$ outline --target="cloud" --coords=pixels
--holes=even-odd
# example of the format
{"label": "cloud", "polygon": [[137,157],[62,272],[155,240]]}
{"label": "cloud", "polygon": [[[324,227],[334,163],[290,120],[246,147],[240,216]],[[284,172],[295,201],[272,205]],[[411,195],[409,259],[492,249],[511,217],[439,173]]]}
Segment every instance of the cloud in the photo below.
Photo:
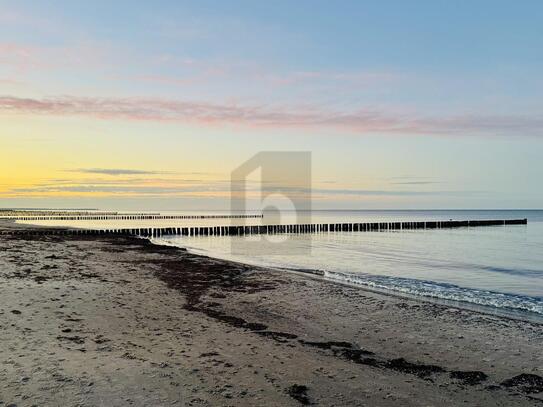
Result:
{"label": "cloud", "polygon": [[445,182],[438,180],[433,177],[423,176],[396,176],[394,177],[389,177],[385,179],[389,181],[389,185],[426,185],[441,184]]}
{"label": "cloud", "polygon": [[[108,196],[152,196],[157,197],[180,196],[235,197],[239,196],[254,197],[260,197],[262,192],[276,192],[277,185],[269,185],[258,182],[249,182],[244,186],[223,179],[211,180],[196,180],[175,178],[127,179],[116,178],[103,180],[97,179],[78,180],[54,179],[36,185],[13,187],[5,192],[2,196],[49,196],[56,195],[83,196],[97,194]],[[311,188],[286,186],[280,189],[291,198],[303,198],[324,199],[348,197],[357,198],[384,197],[405,197],[458,196],[465,197],[484,193],[480,191],[469,191],[435,190],[431,191],[415,190],[381,189],[383,190],[350,188]]]}
{"label": "cloud", "polygon": [[24,98],[12,96],[0,96],[0,113],[42,114],[60,116],[88,116],[108,120],[112,119],[185,123],[205,125],[232,125],[250,127],[275,128],[279,127],[324,129],[336,128],[359,134],[470,135],[484,135],[543,136],[543,115],[469,115],[445,117],[418,117],[379,111],[370,109],[354,111],[336,111],[311,108],[276,108],[259,105],[219,104],[200,102],[163,99],[135,98],[100,98],[65,96],[45,98]]}
{"label": "cloud", "polygon": [[356,189],[312,189],[310,192],[314,194],[350,195],[367,196],[441,196],[464,196],[482,193],[482,191],[463,191],[441,190],[432,191],[410,190],[378,190]]}
{"label": "cloud", "polygon": [[139,170],[127,169],[116,169],[94,168],[80,168],[76,169],[63,170],[69,172],[83,173],[90,174],[115,175],[113,176],[120,175],[150,175],[163,174],[166,172],[154,171]]}
{"label": "cloud", "polygon": [[392,185],[424,185],[437,184],[440,182],[430,181],[406,181],[404,182],[391,182]]}
{"label": "cloud", "polygon": [[399,176],[389,177],[386,179],[393,180],[429,180],[433,179],[432,177],[424,176],[417,176],[406,175],[402,176]]}

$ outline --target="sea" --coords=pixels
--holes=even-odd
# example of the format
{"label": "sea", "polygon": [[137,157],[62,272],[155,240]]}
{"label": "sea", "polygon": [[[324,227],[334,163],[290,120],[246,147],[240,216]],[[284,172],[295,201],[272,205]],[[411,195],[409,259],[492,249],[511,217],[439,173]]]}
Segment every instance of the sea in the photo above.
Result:
{"label": "sea", "polygon": [[[543,322],[543,210],[316,210],[312,211],[284,211],[280,213],[264,213],[263,219],[206,219],[143,221],[76,221],[56,221],[38,222],[47,225],[99,228],[194,226],[227,226],[235,224],[258,224],[329,223],[501,219],[528,219],[528,225],[496,226],[446,229],[355,232],[333,232],[306,234],[235,236],[167,236],[152,239],[154,243],[178,246],[197,254],[280,270],[284,272],[309,273],[314,277],[371,290],[469,308],[502,315]],[[161,211],[162,214],[229,214],[225,212]]]}

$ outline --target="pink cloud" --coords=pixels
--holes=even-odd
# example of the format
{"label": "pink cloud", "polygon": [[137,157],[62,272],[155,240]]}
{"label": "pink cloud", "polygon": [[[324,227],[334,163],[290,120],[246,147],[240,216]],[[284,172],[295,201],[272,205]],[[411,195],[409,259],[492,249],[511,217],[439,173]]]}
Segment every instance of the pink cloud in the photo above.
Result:
{"label": "pink cloud", "polygon": [[484,135],[543,136],[543,116],[470,115],[443,117],[417,117],[368,109],[348,112],[306,108],[277,108],[255,105],[251,106],[235,104],[215,104],[202,102],[141,98],[98,98],[67,96],[47,98],[23,98],[11,96],[0,97],[0,113],[39,114],[59,116],[84,116],[110,120],[132,120],[188,123],[204,125],[229,125],[270,128],[287,127],[291,128],[340,129],[359,134],[405,134]]}

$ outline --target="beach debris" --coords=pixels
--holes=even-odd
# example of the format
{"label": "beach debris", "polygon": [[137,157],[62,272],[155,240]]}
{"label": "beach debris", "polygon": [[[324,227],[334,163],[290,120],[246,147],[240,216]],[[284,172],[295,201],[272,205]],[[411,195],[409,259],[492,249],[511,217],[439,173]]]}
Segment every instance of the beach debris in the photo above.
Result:
{"label": "beach debris", "polygon": [[506,380],[501,383],[502,386],[510,388],[515,388],[519,391],[526,393],[538,393],[543,392],[543,377],[533,374],[528,374],[524,373],[511,378]]}
{"label": "beach debris", "polygon": [[454,379],[461,380],[462,384],[469,385],[477,385],[484,381],[486,381],[488,377],[484,372],[478,371],[450,371],[450,377]]}
{"label": "beach debris", "polygon": [[203,358],[204,357],[208,357],[219,356],[219,353],[215,352],[205,352],[207,353],[203,353],[199,356]]}
{"label": "beach debris", "polygon": [[50,280],[50,278],[45,276],[44,276],[39,275],[34,277],[34,281],[39,284],[41,284],[46,281]]}
{"label": "beach debris", "polygon": [[110,342],[111,340],[107,338],[102,335],[98,335],[92,340],[97,344],[103,344],[107,342]]}
{"label": "beach debris", "polygon": [[57,336],[57,339],[60,340],[65,341],[69,341],[78,344],[83,344],[85,343],[85,339],[84,337],[76,336]]}
{"label": "beach debris", "polygon": [[294,384],[287,389],[287,394],[288,392],[289,396],[293,398],[299,402],[303,405],[310,405],[312,404],[310,399],[307,393],[308,389],[308,387],[304,385],[302,385]]}
{"label": "beach debris", "polygon": [[260,323],[252,323],[248,322],[244,325],[244,329],[245,328],[252,331],[262,331],[267,329],[267,325]]}
{"label": "beach debris", "polygon": [[255,333],[262,336],[269,337],[277,341],[281,342],[285,342],[288,340],[297,338],[297,335],[283,332],[269,331],[256,331]]}
{"label": "beach debris", "polygon": [[324,342],[312,341],[299,340],[300,343],[307,346],[315,347],[321,349],[326,349],[328,350],[334,348],[332,347],[345,348],[354,348],[355,346],[351,343],[343,341],[328,341]]}
{"label": "beach debris", "polygon": [[397,371],[398,371],[415,375],[421,378],[426,378],[435,373],[441,373],[445,371],[442,367],[435,365],[418,364],[409,362],[402,358],[398,358],[388,361],[384,366]]}

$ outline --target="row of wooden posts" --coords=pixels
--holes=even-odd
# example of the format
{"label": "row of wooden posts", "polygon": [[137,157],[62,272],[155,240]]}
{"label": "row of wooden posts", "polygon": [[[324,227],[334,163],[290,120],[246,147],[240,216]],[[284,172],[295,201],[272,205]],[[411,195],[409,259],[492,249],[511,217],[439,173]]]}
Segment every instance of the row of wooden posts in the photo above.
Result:
{"label": "row of wooden posts", "polygon": [[98,216],[94,215],[78,216],[10,216],[0,217],[0,219],[14,220],[29,221],[33,221],[37,220],[41,221],[58,220],[62,221],[81,220],[163,220],[214,219],[240,219],[263,218],[262,214],[258,215],[104,215]]}
{"label": "row of wooden posts", "polygon": [[[30,216],[93,216],[116,215],[121,215],[125,214],[128,215],[128,213],[121,213],[114,211],[63,211],[41,210],[0,210],[0,217],[7,217]],[[159,213],[142,212],[140,213],[130,213],[130,215],[158,215]]]}
{"label": "row of wooden posts", "polygon": [[97,230],[99,229],[56,229],[50,228],[28,229],[17,229],[4,231],[3,233],[10,233],[36,235],[115,235],[147,237],[176,236],[232,236],[262,234],[286,234],[345,232],[369,232],[426,229],[440,229],[464,227],[496,226],[513,225],[527,225],[527,219],[511,219],[509,220],[487,220],[445,221],[392,222],[362,223],[307,224],[272,225],[226,226],[184,227],[152,228],[130,228]]}

